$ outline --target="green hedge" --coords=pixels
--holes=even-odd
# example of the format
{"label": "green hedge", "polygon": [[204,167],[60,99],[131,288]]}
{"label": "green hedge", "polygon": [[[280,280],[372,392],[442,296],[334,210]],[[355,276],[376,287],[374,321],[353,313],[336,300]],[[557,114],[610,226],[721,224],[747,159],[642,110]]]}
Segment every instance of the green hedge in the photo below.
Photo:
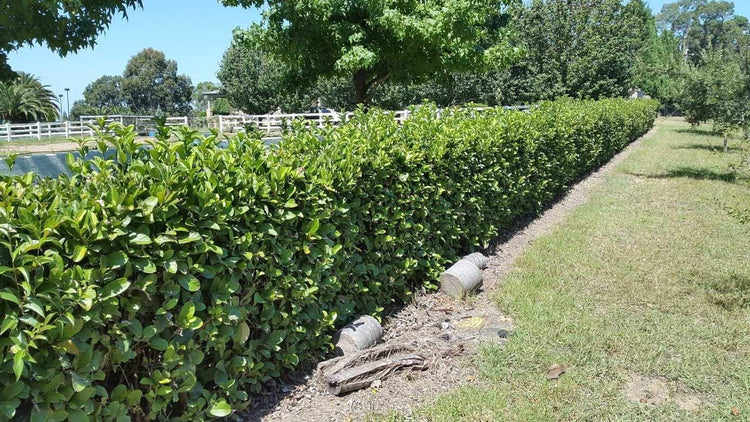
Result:
{"label": "green hedge", "polygon": [[305,360],[329,352],[331,332],[354,314],[382,312],[383,307],[406,300],[417,286],[434,287],[436,277],[455,256],[483,243],[516,218],[536,213],[575,180],[601,164],[652,127],[658,104],[648,101],[605,100],[597,102],[565,101],[543,104],[529,113],[498,109],[445,111],[439,119],[433,106],[421,106],[402,127],[387,113],[360,114],[342,128],[292,133],[275,149],[243,135],[231,137],[227,149],[218,148],[216,136],[203,137],[187,129],[161,129],[152,149],[138,149],[132,129],[113,126],[114,135],[100,134],[100,149],[116,148],[117,154],[84,162],[68,157],[74,176],[36,181],[30,176],[0,179],[0,306],[4,316],[0,333],[0,419],[28,417],[51,420],[200,418],[225,415],[246,405],[262,383]]}

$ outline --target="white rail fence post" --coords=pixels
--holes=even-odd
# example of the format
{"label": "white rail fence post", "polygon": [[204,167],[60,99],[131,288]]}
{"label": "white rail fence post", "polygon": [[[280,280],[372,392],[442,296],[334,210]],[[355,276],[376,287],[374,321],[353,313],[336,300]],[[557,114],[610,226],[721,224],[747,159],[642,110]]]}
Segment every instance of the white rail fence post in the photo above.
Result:
{"label": "white rail fence post", "polygon": [[[225,116],[219,115],[214,117],[218,122],[219,133],[232,133],[243,130],[248,123],[252,123],[259,131],[264,131],[269,134],[285,125],[291,125],[295,119],[300,119],[304,122],[304,126],[311,129],[324,127],[329,118],[333,125],[338,126],[354,117],[354,113],[348,112],[340,115],[336,113],[329,113],[319,110],[313,113],[301,114],[273,114],[253,115],[241,114]],[[17,138],[41,140],[45,137],[50,138],[64,135],[66,139],[75,136],[94,136],[96,130],[88,125],[105,116],[81,116],[80,120],[72,122],[68,119],[63,122],[45,123],[40,122],[17,124],[6,123],[0,125],[0,139],[5,138],[9,143]],[[136,130],[142,122],[151,123],[152,116],[133,116],[115,115],[107,116],[107,122],[119,122],[123,125],[133,119]],[[191,122],[187,116],[169,118],[167,122],[168,126],[190,126]],[[412,113],[408,110],[391,111],[395,120],[401,125],[410,118]],[[439,118],[450,115],[450,110],[437,109],[435,114]],[[505,107],[514,110],[528,111],[528,105],[519,107]],[[206,121],[207,126],[212,126],[213,122]]]}

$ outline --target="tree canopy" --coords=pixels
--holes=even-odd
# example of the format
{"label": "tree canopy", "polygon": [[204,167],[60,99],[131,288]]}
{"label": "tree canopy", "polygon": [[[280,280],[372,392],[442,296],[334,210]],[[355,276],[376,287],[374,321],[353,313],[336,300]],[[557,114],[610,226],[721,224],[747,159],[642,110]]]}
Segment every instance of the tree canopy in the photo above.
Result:
{"label": "tree canopy", "polygon": [[131,58],[124,71],[121,84],[122,92],[126,102],[134,111],[146,113],[153,113],[158,110],[170,114],[187,114],[190,110],[190,105],[193,88],[190,78],[185,75],[178,75],[177,63],[173,60],[167,60],[163,52],[147,48]]}
{"label": "tree canopy", "polygon": [[122,76],[114,75],[105,75],[92,82],[84,89],[83,96],[86,104],[96,107],[103,107],[116,108],[125,106],[125,99],[122,93],[121,87],[123,79]]}
{"label": "tree canopy", "polygon": [[0,70],[0,80],[11,78],[13,74],[7,62],[7,54],[25,45],[46,44],[50,49],[63,55],[95,44],[97,35],[108,27],[114,15],[119,14],[126,18],[128,9],[142,6],[142,0],[97,0],[75,1],[28,0],[24,1],[4,1],[0,7]]}
{"label": "tree canopy", "polygon": [[731,50],[738,51],[743,48],[750,25],[746,17],[734,15],[734,3],[727,1],[686,0],[679,0],[675,2],[665,4],[657,17],[660,27],[673,33],[680,41],[680,50],[687,61],[696,64],[701,62],[705,56],[704,52],[712,50]]}
{"label": "tree canopy", "polygon": [[285,65],[273,59],[269,54],[251,47],[240,42],[234,41],[224,54],[217,76],[230,103],[251,114],[263,114],[273,111],[277,108],[292,112],[301,111],[309,107],[313,97],[305,94],[295,87],[289,87],[287,83]]}
{"label": "tree canopy", "polygon": [[624,5],[618,0],[533,0],[530,5],[519,10],[514,20],[525,56],[502,75],[503,80],[500,87],[500,102],[508,104],[527,103],[564,96],[579,98],[600,98],[624,96],[632,86],[635,66],[647,36],[645,28],[651,16],[650,12],[640,0],[632,0]]}
{"label": "tree canopy", "polygon": [[373,0],[354,2],[338,0],[327,0],[312,2],[305,0],[221,0],[226,6],[264,7],[263,22],[237,34],[238,38],[260,50],[265,51],[284,64],[290,73],[288,81],[303,86],[310,86],[321,77],[345,75],[352,80],[355,103],[364,103],[370,100],[374,88],[386,81],[408,82],[421,80],[440,71],[453,70],[472,70],[507,64],[514,51],[508,46],[504,32],[507,22],[506,8],[510,0],[404,0],[385,2]]}

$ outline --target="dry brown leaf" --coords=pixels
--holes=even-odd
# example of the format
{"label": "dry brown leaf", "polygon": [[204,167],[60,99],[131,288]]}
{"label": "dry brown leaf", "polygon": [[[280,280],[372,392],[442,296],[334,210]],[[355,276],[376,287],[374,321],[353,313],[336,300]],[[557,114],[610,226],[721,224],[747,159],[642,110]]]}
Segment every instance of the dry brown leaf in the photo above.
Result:
{"label": "dry brown leaf", "polygon": [[566,369],[565,365],[555,363],[548,368],[547,375],[547,379],[549,380],[553,380],[557,379],[564,373]]}
{"label": "dry brown leaf", "polygon": [[731,412],[732,415],[735,416],[739,416],[740,414],[739,409],[735,408],[737,407],[732,407]]}

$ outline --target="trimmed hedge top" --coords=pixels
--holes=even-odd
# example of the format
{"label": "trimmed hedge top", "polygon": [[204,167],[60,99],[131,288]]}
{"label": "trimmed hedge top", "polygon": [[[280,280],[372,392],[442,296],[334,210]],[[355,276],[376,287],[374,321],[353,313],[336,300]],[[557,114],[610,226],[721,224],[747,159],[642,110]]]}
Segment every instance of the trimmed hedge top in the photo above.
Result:
{"label": "trimmed hedge top", "polygon": [[5,316],[0,327],[0,419],[67,420],[191,419],[226,415],[249,404],[250,396],[264,382],[301,362],[331,351],[331,332],[354,314],[378,314],[386,306],[406,300],[417,286],[433,287],[439,273],[460,254],[486,242],[515,219],[538,212],[573,181],[600,165],[652,127],[657,104],[651,101],[602,100],[597,102],[568,100],[542,104],[530,113],[501,110],[450,110],[438,119],[434,106],[421,106],[402,127],[386,112],[359,113],[342,128],[291,132],[276,149],[242,134],[229,138],[227,148],[219,148],[216,135],[204,137],[191,130],[161,128],[150,149],[138,148],[133,129],[115,125],[97,135],[101,150],[115,149],[113,156],[85,161],[67,158],[74,176],[35,181],[32,175],[0,178],[0,308]]}

